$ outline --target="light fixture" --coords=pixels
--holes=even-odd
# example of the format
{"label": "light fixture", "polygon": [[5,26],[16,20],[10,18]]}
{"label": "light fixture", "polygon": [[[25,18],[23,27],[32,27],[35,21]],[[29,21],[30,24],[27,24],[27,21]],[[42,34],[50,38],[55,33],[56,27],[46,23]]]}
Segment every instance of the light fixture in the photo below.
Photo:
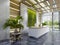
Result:
{"label": "light fixture", "polygon": [[38,2],[41,2],[41,0],[38,0]]}
{"label": "light fixture", "polygon": [[49,6],[51,4],[47,1],[46,1]]}
{"label": "light fixture", "polygon": [[33,3],[36,4],[38,3],[34,0],[29,0]]}
{"label": "light fixture", "polygon": [[42,11],[45,12],[47,11]]}
{"label": "light fixture", "polygon": [[25,1],[25,3],[29,4],[30,6],[31,4],[29,2]]}
{"label": "light fixture", "polygon": [[47,12],[50,12],[50,10],[47,10]]}
{"label": "light fixture", "polygon": [[36,8],[40,8],[40,5],[36,4],[38,5],[35,5]]}
{"label": "light fixture", "polygon": [[19,5],[11,1],[9,2],[13,4],[15,4],[13,5],[19,6]]}
{"label": "light fixture", "polygon": [[41,2],[45,0],[43,0],[38,0],[38,2]]}
{"label": "light fixture", "polygon": [[43,1],[45,0],[40,0]]}
{"label": "light fixture", "polygon": [[43,7],[47,6],[43,3],[41,3],[39,4]]}
{"label": "light fixture", "polygon": [[44,10],[44,8],[41,8],[41,10]]}
{"label": "light fixture", "polygon": [[54,6],[53,4],[53,8],[57,8],[57,7],[56,3]]}
{"label": "light fixture", "polygon": [[51,8],[48,7],[44,7],[46,10]]}
{"label": "light fixture", "polygon": [[10,7],[10,9],[17,11],[18,11],[20,10]]}
{"label": "light fixture", "polygon": [[18,16],[12,15],[9,16],[12,17],[16,17]]}

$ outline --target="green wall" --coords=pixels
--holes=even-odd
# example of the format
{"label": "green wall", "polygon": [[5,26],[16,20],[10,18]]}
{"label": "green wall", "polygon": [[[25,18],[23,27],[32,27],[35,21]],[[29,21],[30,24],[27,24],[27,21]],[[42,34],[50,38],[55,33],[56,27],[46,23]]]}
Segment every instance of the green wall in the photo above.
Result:
{"label": "green wall", "polygon": [[28,9],[28,27],[34,26],[36,22],[36,11],[32,10],[33,9]]}

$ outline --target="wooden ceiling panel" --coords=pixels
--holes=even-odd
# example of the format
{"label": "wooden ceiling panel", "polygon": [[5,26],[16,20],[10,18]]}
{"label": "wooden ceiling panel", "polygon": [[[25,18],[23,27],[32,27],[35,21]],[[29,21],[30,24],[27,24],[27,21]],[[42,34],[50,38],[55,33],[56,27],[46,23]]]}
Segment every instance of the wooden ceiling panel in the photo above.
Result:
{"label": "wooden ceiling panel", "polygon": [[60,3],[60,0],[55,0],[56,4]]}
{"label": "wooden ceiling panel", "polygon": [[19,1],[13,0],[9,0],[19,5],[21,3]]}
{"label": "wooden ceiling panel", "polygon": [[53,5],[53,0],[48,0],[51,6]]}
{"label": "wooden ceiling panel", "polygon": [[10,15],[19,15],[19,12],[10,11]]}
{"label": "wooden ceiling panel", "polygon": [[10,6],[19,10],[20,8],[20,7],[11,3],[10,2]]}

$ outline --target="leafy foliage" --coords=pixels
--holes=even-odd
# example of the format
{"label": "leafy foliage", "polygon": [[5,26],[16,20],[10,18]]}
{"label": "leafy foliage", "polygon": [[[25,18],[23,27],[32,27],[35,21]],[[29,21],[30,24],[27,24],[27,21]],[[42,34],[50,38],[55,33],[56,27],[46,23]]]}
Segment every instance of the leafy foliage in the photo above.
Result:
{"label": "leafy foliage", "polygon": [[9,18],[5,23],[3,26],[4,29],[10,26],[10,27],[15,28],[21,28],[19,29],[23,28],[23,25],[20,23],[18,23],[18,20],[22,20],[23,18],[21,16],[17,16],[17,17],[13,19]]}
{"label": "leafy foliage", "polygon": [[35,25],[36,21],[36,12],[34,10],[28,9],[28,26],[30,27]]}
{"label": "leafy foliage", "polygon": [[47,23],[46,21],[42,23],[43,26],[48,24]]}

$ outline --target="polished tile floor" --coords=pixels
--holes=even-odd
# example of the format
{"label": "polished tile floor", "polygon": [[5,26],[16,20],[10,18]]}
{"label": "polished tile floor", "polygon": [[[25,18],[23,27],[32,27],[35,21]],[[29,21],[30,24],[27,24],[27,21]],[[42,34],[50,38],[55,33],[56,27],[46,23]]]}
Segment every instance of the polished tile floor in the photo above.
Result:
{"label": "polished tile floor", "polygon": [[20,42],[20,40],[16,42],[12,43],[5,41],[6,42],[1,42],[0,45],[60,45],[60,31],[55,31],[51,32],[52,31],[49,32],[37,39],[32,37],[30,37],[27,35],[26,34],[22,35],[22,40]]}

